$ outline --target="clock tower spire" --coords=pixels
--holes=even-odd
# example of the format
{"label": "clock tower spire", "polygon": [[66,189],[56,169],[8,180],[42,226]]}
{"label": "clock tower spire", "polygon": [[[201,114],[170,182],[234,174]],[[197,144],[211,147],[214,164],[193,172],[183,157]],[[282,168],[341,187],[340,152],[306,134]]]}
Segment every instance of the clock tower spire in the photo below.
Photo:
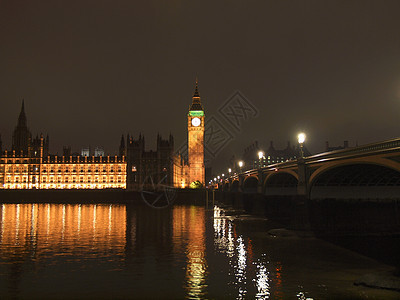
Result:
{"label": "clock tower spire", "polygon": [[189,178],[189,183],[196,181],[200,181],[204,186],[205,182],[205,176],[204,153],[204,118],[205,120],[204,110],[202,105],[198,88],[198,81],[196,77],[195,90],[192,99],[192,103],[189,109],[188,118],[188,152]]}

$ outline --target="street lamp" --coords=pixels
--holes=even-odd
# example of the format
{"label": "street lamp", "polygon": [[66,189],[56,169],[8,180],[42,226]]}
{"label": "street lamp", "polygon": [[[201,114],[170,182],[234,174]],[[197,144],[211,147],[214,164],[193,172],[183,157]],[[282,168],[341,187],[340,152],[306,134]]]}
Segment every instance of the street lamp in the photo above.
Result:
{"label": "street lamp", "polygon": [[264,152],[263,151],[259,151],[258,153],[259,161],[259,168],[263,167],[262,166],[262,159],[264,156]]}
{"label": "street lamp", "polygon": [[304,157],[303,146],[303,145],[305,141],[306,137],[305,132],[304,134],[303,132],[298,134],[298,142],[300,146],[300,157],[302,158]]}
{"label": "street lamp", "polygon": [[243,161],[239,161],[238,163],[240,170],[240,174],[242,172],[242,168],[244,164],[244,162]]}

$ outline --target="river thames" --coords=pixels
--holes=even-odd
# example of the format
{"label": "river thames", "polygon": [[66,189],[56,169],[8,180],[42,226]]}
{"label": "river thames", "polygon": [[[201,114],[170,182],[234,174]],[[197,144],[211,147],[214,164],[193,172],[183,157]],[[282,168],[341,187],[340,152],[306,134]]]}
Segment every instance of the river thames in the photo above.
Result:
{"label": "river thames", "polygon": [[246,215],[241,211],[236,211],[227,206],[181,205],[176,204],[166,209],[154,209],[145,205],[109,204],[1,204],[0,233],[0,299],[141,299],[145,298],[164,299],[369,299],[399,299],[400,293],[392,291],[353,285],[364,274],[389,271],[390,267],[345,249],[315,238],[303,238],[292,235],[273,237],[267,231],[277,226],[265,218]]}

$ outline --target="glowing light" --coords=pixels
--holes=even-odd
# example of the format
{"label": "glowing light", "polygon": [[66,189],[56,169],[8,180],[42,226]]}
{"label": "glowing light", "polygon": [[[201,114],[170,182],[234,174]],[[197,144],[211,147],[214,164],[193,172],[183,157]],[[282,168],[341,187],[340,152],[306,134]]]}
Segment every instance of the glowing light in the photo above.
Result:
{"label": "glowing light", "polygon": [[238,164],[240,168],[243,167],[244,163],[243,161],[239,161]]}
{"label": "glowing light", "polygon": [[305,133],[299,133],[298,136],[298,142],[299,144],[303,144],[305,141],[306,137]]}
{"label": "glowing light", "polygon": [[262,159],[264,155],[264,152],[263,151],[259,151],[258,154],[259,159]]}

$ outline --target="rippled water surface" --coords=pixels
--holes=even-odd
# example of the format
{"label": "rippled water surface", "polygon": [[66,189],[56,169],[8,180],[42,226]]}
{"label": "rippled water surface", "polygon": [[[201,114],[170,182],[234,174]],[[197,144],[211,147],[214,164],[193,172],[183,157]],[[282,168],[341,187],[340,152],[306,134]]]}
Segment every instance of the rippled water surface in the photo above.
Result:
{"label": "rippled water surface", "polygon": [[105,299],[153,298],[166,299],[331,299],[351,298],[356,299],[399,299],[400,293],[352,285],[355,279],[366,273],[386,270],[387,267],[351,252],[316,239],[289,236],[274,238],[265,233],[274,226],[264,219],[247,216],[220,206],[208,208],[191,205],[176,205],[163,210],[137,205],[2,204],[0,208],[1,212],[0,237],[0,298],[43,299],[73,299],[82,298]]}

